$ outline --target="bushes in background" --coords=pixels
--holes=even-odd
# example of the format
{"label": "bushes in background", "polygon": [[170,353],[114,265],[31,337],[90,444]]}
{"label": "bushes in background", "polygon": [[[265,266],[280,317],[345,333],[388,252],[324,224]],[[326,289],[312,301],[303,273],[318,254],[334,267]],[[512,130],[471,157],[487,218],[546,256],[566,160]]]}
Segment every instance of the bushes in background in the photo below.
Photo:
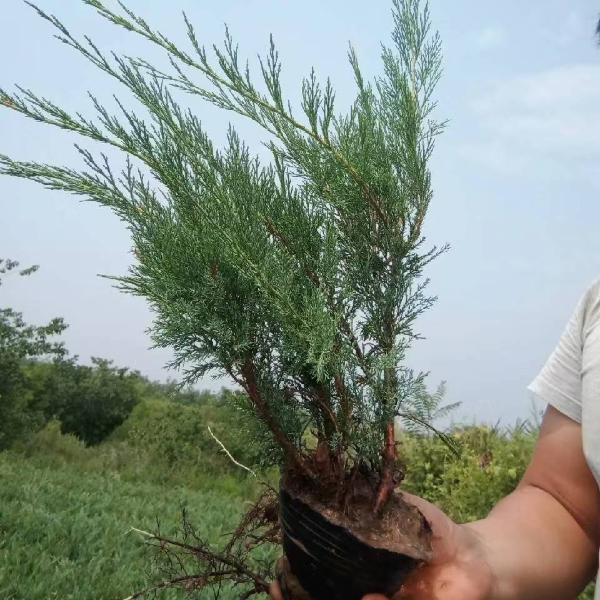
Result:
{"label": "bushes in background", "polygon": [[42,426],[45,421],[44,406],[40,404],[39,398],[33,393],[22,367],[24,361],[43,356],[53,357],[59,360],[66,352],[61,344],[53,341],[53,337],[60,334],[66,327],[61,319],[55,319],[45,326],[38,327],[25,324],[21,314],[10,309],[0,309],[0,450],[6,449],[16,441],[26,438]]}
{"label": "bushes in background", "polygon": [[[230,476],[239,482],[247,480],[247,473],[234,465],[208,431],[208,426],[239,462],[248,466],[256,465],[259,457],[251,455],[249,441],[238,427],[237,416],[228,406],[186,406],[154,399],[141,401],[134,409],[129,417],[111,436],[109,440],[94,447],[87,447],[73,435],[60,434],[60,423],[53,421],[29,443],[20,447],[28,458],[43,457],[80,466],[84,470],[100,471],[143,480],[162,481],[192,487],[207,485]],[[438,438],[410,433],[402,434],[399,449],[400,462],[407,467],[407,476],[401,487],[436,504],[457,522],[465,522],[485,517],[496,503],[514,490],[529,463],[538,432],[522,429],[510,432],[484,426],[455,427],[450,434],[459,444],[459,456],[455,458]]]}
{"label": "bushes in background", "polygon": [[62,433],[73,434],[88,445],[98,444],[106,439],[118,426],[122,424],[142,397],[142,376],[137,372],[113,366],[112,361],[92,357],[92,365],[78,365],[75,359],[57,361],[53,363],[30,362],[22,366],[30,395],[35,399],[35,405],[44,413],[44,423],[56,418],[60,420]]}
{"label": "bushes in background", "polygon": [[235,459],[243,464],[254,465],[259,458],[252,450],[253,446],[243,430],[235,407],[218,400],[219,396],[213,395],[211,404],[182,404],[157,400],[146,400],[137,405],[129,418],[115,434],[112,439],[127,440],[132,446],[143,449],[157,456],[171,466],[181,462],[192,463],[206,472],[214,473],[226,470],[232,466],[230,459],[226,457],[219,444],[209,432],[209,427],[214,435],[227,449]]}
{"label": "bushes in background", "polygon": [[[194,429],[194,416],[198,408],[209,421],[212,413],[219,415],[234,410],[226,406],[223,394],[180,387],[176,382],[152,382],[138,372],[114,366],[112,361],[92,357],[92,365],[79,365],[76,358],[66,359],[63,353],[50,362],[37,360],[30,349],[29,354],[8,353],[3,345],[0,319],[0,449],[6,449],[16,442],[23,442],[53,419],[59,419],[62,433],[74,435],[88,445],[98,444],[106,440],[129,416],[134,408],[142,401],[146,403],[135,418],[151,419],[152,415],[160,421],[159,412],[168,413],[175,430],[170,433],[165,430],[159,433],[160,426],[154,421],[145,424],[148,428],[147,440],[140,440],[142,447],[152,442],[149,438],[153,436],[163,444],[165,457],[171,462],[180,455],[190,456],[185,439],[196,439],[199,430]],[[176,449],[176,430],[185,447]],[[202,426],[202,433],[198,439],[206,441],[206,427]],[[233,436],[232,443],[237,444],[237,436]],[[137,438],[143,437],[138,428]],[[46,351],[49,346],[39,346]],[[184,426],[185,419],[191,421]]]}
{"label": "bushes in background", "polygon": [[450,435],[458,442],[459,457],[454,457],[439,439],[431,437],[427,438],[411,435],[403,436],[399,451],[401,460],[407,467],[407,476],[403,486],[407,491],[423,497],[438,506],[452,518],[459,522],[473,521],[485,517],[498,501],[513,491],[520,480],[531,458],[538,431],[519,428],[511,432],[483,426],[456,427]]}

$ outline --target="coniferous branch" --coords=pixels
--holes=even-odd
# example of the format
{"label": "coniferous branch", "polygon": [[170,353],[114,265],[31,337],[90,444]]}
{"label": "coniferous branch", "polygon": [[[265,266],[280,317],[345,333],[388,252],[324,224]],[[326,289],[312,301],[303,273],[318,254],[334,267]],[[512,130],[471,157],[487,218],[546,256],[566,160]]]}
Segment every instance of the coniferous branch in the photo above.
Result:
{"label": "coniferous branch", "polygon": [[[382,48],[384,75],[366,83],[352,47],[349,58],[358,93],[348,115],[335,114],[335,96],[329,79],[322,89],[313,70],[302,82],[300,105],[303,117],[296,117],[280,86],[281,63],[272,39],[266,59],[258,58],[265,92],[256,87],[249,69],[241,66],[238,49],[227,30],[223,48],[215,47],[216,65],[199,43],[192,24],[184,17],[194,55],[187,53],[122,5],[124,16],[109,10],[100,0],[83,0],[104,18],[166,49],[173,71],[169,74],[138,58],[108,57],[88,38],[81,44],[57,18],[33,7],[58,30],[58,38],[128,89],[148,112],[146,122],[116,99],[121,115],[114,116],[91,94],[97,122],[70,113],[23,87],[17,95],[0,90],[0,104],[37,121],[54,125],[122,150],[128,156],[125,168],[117,175],[106,157],[80,149],[87,171],[0,158],[0,173],[36,180],[44,186],[73,193],[111,208],[129,226],[137,260],[127,276],[115,278],[122,290],[148,298],[157,315],[153,342],[175,349],[174,367],[183,368],[190,382],[213,370],[229,376],[247,390],[250,402],[242,407],[264,424],[256,439],[272,438],[290,463],[311,479],[317,478],[316,456],[305,447],[304,434],[309,428],[318,440],[316,453],[341,471],[352,465],[343,458],[348,452],[380,474],[381,481],[392,481],[382,458],[391,421],[400,408],[413,400],[423,378],[403,366],[406,350],[419,335],[413,330],[415,319],[436,300],[427,296],[422,271],[446,246],[423,251],[422,225],[432,197],[428,160],[444,124],[433,121],[432,93],[441,73],[439,37],[430,34],[428,9],[421,10],[417,0],[394,0],[394,49]],[[272,138],[267,143],[273,162],[262,167],[231,128],[225,149],[215,149],[196,116],[176,103],[173,92],[179,89],[257,122]],[[194,83],[183,69],[202,73],[209,85]],[[148,167],[150,178],[129,161],[132,156]],[[152,178],[161,185],[157,193],[151,184]]]}
{"label": "coniferous branch", "polygon": [[[225,51],[213,46],[222,75],[210,64],[205,48],[199,45],[193,26],[183,12],[183,16],[188,30],[188,35],[200,62],[194,59],[161,33],[153,30],[145,21],[119,3],[130,19],[125,18],[108,9],[98,0],[83,0],[98,10],[99,14],[111,22],[138,34],[167,51],[177,76],[170,75],[157,69],[146,61],[138,60],[133,63],[142,66],[158,78],[170,82],[180,89],[200,96],[221,108],[232,110],[254,120],[284,142],[285,127],[276,121],[276,116],[288,122],[293,128],[309,136],[325,149],[331,152],[340,163],[364,190],[368,188],[355,167],[336,151],[329,141],[328,127],[334,119],[334,95],[329,79],[323,98],[313,70],[309,79],[303,79],[303,109],[310,122],[310,127],[305,126],[293,117],[291,105],[284,102],[279,78],[281,66],[272,35],[269,54],[266,63],[259,57],[263,78],[270,95],[270,99],[258,92],[252,82],[248,66],[243,74],[239,65],[238,50],[227,28],[225,42]],[[217,90],[217,94],[198,86],[185,75],[174,59],[203,73]],[[61,29],[65,37],[58,39],[82,51],[81,45],[73,39],[57,20],[35,7],[39,13]],[[102,68],[107,69],[107,63],[99,53],[99,60],[83,49],[85,55]],[[321,106],[324,112],[319,116]],[[318,133],[320,124],[322,133]]]}

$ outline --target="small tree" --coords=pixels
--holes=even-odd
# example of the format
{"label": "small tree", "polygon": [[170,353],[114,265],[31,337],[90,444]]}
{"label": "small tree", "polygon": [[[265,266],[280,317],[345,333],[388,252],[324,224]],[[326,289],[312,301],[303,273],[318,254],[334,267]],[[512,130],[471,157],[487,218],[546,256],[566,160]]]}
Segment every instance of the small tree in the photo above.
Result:
{"label": "small tree", "polygon": [[[36,406],[36,399],[27,385],[27,377],[22,365],[26,360],[43,356],[60,358],[66,354],[62,343],[53,341],[54,336],[59,335],[67,328],[62,319],[54,319],[45,326],[34,326],[26,324],[21,313],[9,308],[0,308],[0,450],[6,449],[16,441],[44,426],[45,418],[43,406]],[[27,269],[19,269],[19,262],[0,258],[0,287],[4,278],[12,275],[27,276],[35,272],[38,267],[34,266]]]}
{"label": "small tree", "polygon": [[62,398],[62,405],[58,405],[53,416],[61,420],[61,432],[74,434],[88,445],[93,445],[102,442],[120,425],[124,422],[141,398],[140,381],[141,377],[138,372],[131,372],[126,368],[117,368],[108,360],[92,357],[92,366],[77,365],[73,362],[63,364],[56,374],[62,383],[59,388]]}
{"label": "small tree", "polygon": [[[358,473],[372,490],[371,511],[380,517],[401,477],[395,465],[394,417],[401,411],[406,419],[416,414],[409,408],[424,379],[404,365],[406,350],[417,337],[414,320],[435,301],[426,292],[425,266],[447,248],[424,249],[423,223],[432,198],[429,160],[443,124],[434,119],[433,91],[441,75],[441,42],[430,30],[429,10],[416,0],[393,0],[393,47],[382,47],[383,75],[367,83],[353,47],[348,54],[358,93],[347,115],[335,112],[335,94],[328,79],[322,86],[313,71],[302,82],[301,107],[295,111],[280,87],[281,61],[272,39],[268,55],[260,61],[260,87],[244,64],[228,31],[223,48],[214,47],[215,61],[199,43],[192,23],[185,17],[191,52],[185,51],[126,8],[118,15],[98,0],[82,0],[104,18],[166,50],[173,69],[163,72],[142,59],[108,57],[89,39],[79,42],[57,18],[35,9],[58,29],[58,38],[126,87],[148,112],[149,122],[119,104],[122,116],[114,116],[92,96],[99,117],[97,123],[71,114],[27,89],[16,95],[0,90],[0,104],[30,118],[59,127],[122,150],[128,158],[123,172],[116,174],[105,157],[78,147],[87,167],[86,171],[15,160],[0,155],[0,172],[41,182],[47,188],[66,190],[110,208],[127,224],[132,236],[137,261],[127,276],[115,278],[122,290],[147,298],[156,314],[153,331],[155,344],[175,349],[174,367],[183,368],[189,383],[212,371],[230,378],[246,391],[241,407],[258,429],[255,442],[262,445],[265,461],[281,465],[288,480],[297,481],[337,510],[346,511]],[[230,126],[226,148],[216,149],[195,115],[176,103],[175,92],[182,91],[251,120],[263,127],[272,161],[262,166]],[[159,193],[133,161],[141,161],[160,185]],[[204,76],[204,85],[192,80],[193,73]]]}

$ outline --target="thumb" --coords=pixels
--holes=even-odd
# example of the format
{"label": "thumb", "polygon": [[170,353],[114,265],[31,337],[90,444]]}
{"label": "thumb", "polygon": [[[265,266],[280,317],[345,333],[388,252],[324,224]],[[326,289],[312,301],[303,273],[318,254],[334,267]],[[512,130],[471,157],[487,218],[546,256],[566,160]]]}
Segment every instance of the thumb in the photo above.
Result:
{"label": "thumb", "polygon": [[432,526],[440,521],[450,520],[440,509],[431,503],[424,499],[406,492],[402,492],[403,498],[410,504],[414,505],[432,525]]}
{"label": "thumb", "polygon": [[445,513],[436,506],[426,500],[414,495],[402,491],[402,495],[407,502],[415,506],[423,515],[427,520],[431,526],[435,537],[443,537],[450,534],[455,524]]}

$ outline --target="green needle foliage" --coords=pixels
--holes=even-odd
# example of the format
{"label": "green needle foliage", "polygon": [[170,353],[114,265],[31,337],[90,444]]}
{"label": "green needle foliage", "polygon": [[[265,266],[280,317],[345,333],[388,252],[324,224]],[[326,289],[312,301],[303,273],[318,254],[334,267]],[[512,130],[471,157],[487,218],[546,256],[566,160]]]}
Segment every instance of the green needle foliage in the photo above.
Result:
{"label": "green needle foliage", "polygon": [[[435,301],[427,293],[422,269],[447,248],[424,248],[423,223],[432,198],[429,160],[444,123],[435,120],[433,93],[441,74],[441,41],[431,30],[428,7],[417,0],[393,0],[393,44],[382,49],[383,74],[370,82],[364,79],[353,47],[347,53],[358,91],[348,113],[338,113],[330,80],[321,85],[312,71],[301,83],[301,109],[297,115],[281,89],[281,63],[274,42],[259,63],[258,79],[249,70],[229,32],[211,56],[198,40],[193,26],[184,15],[191,50],[186,51],[123,6],[118,15],[98,0],[82,0],[103,18],[165,49],[172,68],[163,72],[142,59],[106,55],[88,38],[80,42],[57,18],[31,6],[58,30],[58,37],[131,92],[145,110],[146,121],[119,102],[120,115],[113,115],[90,94],[98,116],[95,121],[70,113],[30,90],[0,91],[0,104],[32,119],[65,129],[124,151],[126,167],[115,173],[106,156],[78,147],[86,166],[83,170],[15,160],[0,154],[0,173],[37,181],[49,189],[65,190],[110,208],[130,229],[137,261],[126,276],[116,279],[123,290],[146,298],[156,314],[153,334],[156,345],[175,349],[173,366],[183,369],[189,383],[212,371],[231,378],[248,392],[243,408],[250,412],[269,461],[281,462],[313,479],[360,462],[383,477],[382,451],[390,424],[398,413],[413,414],[411,403],[422,389],[423,377],[404,365],[407,348],[418,336],[414,320]],[[263,128],[271,160],[262,165],[231,126],[225,148],[215,148],[194,112],[182,108],[174,97],[179,90],[254,121]],[[328,468],[319,470],[306,433],[313,434],[327,454]]]}

